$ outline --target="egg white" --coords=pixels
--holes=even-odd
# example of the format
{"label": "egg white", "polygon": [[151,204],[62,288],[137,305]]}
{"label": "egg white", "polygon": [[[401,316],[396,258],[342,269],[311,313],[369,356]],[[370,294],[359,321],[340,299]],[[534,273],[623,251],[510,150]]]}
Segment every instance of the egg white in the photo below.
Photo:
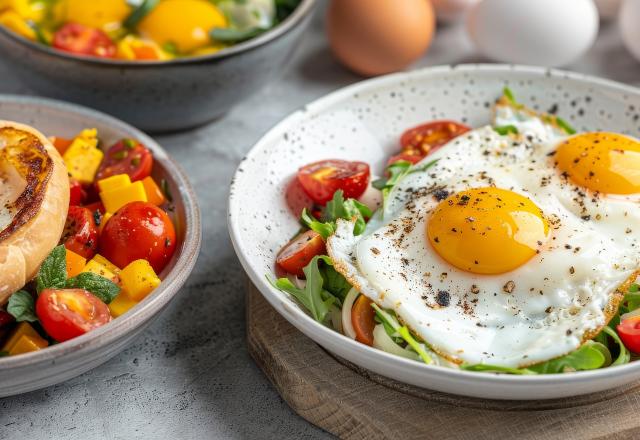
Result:
{"label": "egg white", "polygon": [[[385,308],[393,309],[404,322],[438,353],[453,361],[520,367],[542,362],[571,352],[597,333],[615,311],[622,295],[617,289],[630,279],[640,264],[637,239],[624,232],[632,225],[640,225],[640,217],[632,201],[576,195],[585,191],[565,180],[554,167],[552,153],[565,134],[559,129],[530,114],[522,114],[516,109],[496,110],[497,125],[516,125],[521,133],[514,137],[500,136],[490,126],[474,130],[454,140],[424,160],[422,164],[438,159],[437,163],[425,171],[410,174],[393,189],[377,222],[372,223],[363,236],[354,236],[352,223],[339,220],[337,231],[328,241],[328,251],[337,269],[361,292]],[[487,186],[508,189],[530,198],[552,223],[549,237],[540,253],[514,271],[497,275],[478,275],[457,269],[441,258],[427,241],[426,225],[431,213],[444,195],[470,188]],[[504,288],[512,282],[513,289]]]}

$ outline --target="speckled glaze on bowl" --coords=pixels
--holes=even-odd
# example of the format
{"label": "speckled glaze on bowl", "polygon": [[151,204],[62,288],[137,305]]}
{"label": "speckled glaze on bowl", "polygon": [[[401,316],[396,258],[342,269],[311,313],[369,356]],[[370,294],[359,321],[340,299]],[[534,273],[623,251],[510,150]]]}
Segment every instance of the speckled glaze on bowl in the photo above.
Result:
{"label": "speckled glaze on bowl", "polygon": [[165,132],[185,129],[200,125],[221,116],[234,105],[257,91],[275,77],[284,67],[297,46],[312,14],[315,0],[303,0],[297,9],[278,26],[258,37],[207,56],[176,59],[168,62],[138,62],[77,57],[22,38],[0,26],[0,57],[17,72],[17,76],[28,86],[42,95],[74,102],[114,115],[143,130],[151,132]]}
{"label": "speckled glaze on bowl", "polygon": [[159,287],[127,313],[106,325],[75,339],[49,347],[40,351],[11,357],[0,357],[0,397],[23,393],[58,383],[83,373],[105,362],[122,350],[152,322],[178,292],[194,267],[200,249],[201,235],[200,217],[195,194],[184,172],[155,141],[138,130],[107,115],[75,105],[45,99],[0,95],[0,119],[7,119],[31,125],[46,135],[58,135],[64,137],[72,137],[84,128],[97,128],[101,139],[108,145],[122,138],[134,138],[139,140],[153,152],[154,162],[153,178],[167,180],[175,207],[171,215],[174,221],[179,245],[169,264],[160,275],[163,281]]}
{"label": "speckled glaze on bowl", "polygon": [[[496,65],[464,65],[454,67],[446,66],[387,76],[363,82],[335,92],[294,113],[268,132],[255,146],[240,165],[232,183],[229,202],[229,228],[236,253],[252,281],[276,310],[293,325],[326,349],[359,366],[405,383],[439,391],[482,398],[520,400],[561,398],[613,389],[640,379],[640,362],[598,370],[554,375],[516,376],[469,372],[430,366],[389,354],[359,343],[315,322],[288,295],[275,289],[267,282],[265,275],[273,276],[276,254],[300,226],[289,205],[309,203],[302,195],[297,196],[286,190],[299,167],[310,162],[330,158],[366,161],[372,165],[374,174],[381,175],[387,158],[398,150],[398,137],[407,128],[432,119],[455,119],[477,127],[490,122],[490,107],[505,85],[511,87],[519,100],[543,111],[553,108],[580,131],[605,129],[640,136],[640,90],[614,82],[567,72],[531,67]],[[259,198],[254,191],[260,187]]]}

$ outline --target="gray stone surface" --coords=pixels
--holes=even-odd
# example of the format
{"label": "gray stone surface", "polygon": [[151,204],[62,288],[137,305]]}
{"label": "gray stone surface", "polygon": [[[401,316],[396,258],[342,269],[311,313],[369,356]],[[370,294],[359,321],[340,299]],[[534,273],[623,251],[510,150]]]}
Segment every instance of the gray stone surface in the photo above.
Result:
{"label": "gray stone surface", "polygon": [[[322,18],[320,13],[284,77],[216,122],[192,131],[159,137],[160,141],[186,169],[198,194],[203,217],[204,237],[201,256],[190,280],[171,306],[133,346],[99,368],[63,384],[20,396],[0,399],[0,438],[31,439],[67,438],[162,439],[249,438],[310,439],[330,437],[326,433],[310,425],[291,411],[251,360],[245,347],[244,275],[232,249],[226,228],[227,188],[237,163],[264,132],[294,109],[331,91],[361,79],[341,68],[332,58],[322,31]],[[626,53],[614,26],[605,26],[596,45],[586,57],[568,69],[592,73],[631,83],[640,83],[640,65]],[[417,66],[484,61],[475,55],[460,28],[442,28],[429,53]],[[0,93],[30,94],[11,74],[11,68],[0,61]]]}

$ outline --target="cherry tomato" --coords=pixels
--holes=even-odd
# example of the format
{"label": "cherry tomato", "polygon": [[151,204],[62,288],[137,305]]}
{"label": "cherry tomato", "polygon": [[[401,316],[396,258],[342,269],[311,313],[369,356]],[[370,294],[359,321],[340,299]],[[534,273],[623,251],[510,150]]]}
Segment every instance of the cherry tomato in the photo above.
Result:
{"label": "cherry tomato", "polygon": [[98,247],[98,229],[93,212],[85,207],[75,206],[70,206],[62,237],[60,242],[68,249],[90,260],[95,254]]}
{"label": "cherry tomato", "polygon": [[36,313],[44,329],[50,337],[59,342],[63,342],[82,335],[109,322],[112,318],[107,305],[94,295],[83,289],[45,289],[40,294],[36,302]]}
{"label": "cherry tomato", "polygon": [[15,319],[12,315],[7,312],[3,310],[0,310],[0,330],[14,323]]}
{"label": "cherry tomato", "polygon": [[360,295],[352,307],[351,314],[352,325],[356,335],[356,340],[366,345],[373,346],[373,331],[376,324],[374,319],[375,315],[375,310],[371,307],[372,301],[364,295]]}
{"label": "cherry tomato", "polygon": [[173,223],[163,210],[148,202],[131,202],[118,210],[107,222],[103,228],[100,241],[100,254],[117,266],[123,268],[133,261],[140,259],[144,259],[148,261],[156,273],[160,273],[168,263],[176,248],[176,235]]}
{"label": "cherry tomato", "polygon": [[453,121],[445,120],[440,121],[435,121],[420,125],[408,130],[403,133],[400,140],[402,152],[419,155],[423,157],[433,152],[454,138],[469,131],[471,127]]}
{"label": "cherry tomato", "polygon": [[76,23],[67,23],[54,33],[52,45],[58,49],[78,55],[84,55],[105,58],[114,58],[116,54],[116,46],[106,33],[101,30],[89,27]]}
{"label": "cherry tomato", "polygon": [[90,204],[84,205],[84,207],[88,209],[93,213],[97,211],[101,213],[101,214],[105,214],[106,210],[102,202],[95,202]]}
{"label": "cherry tomato", "polygon": [[69,206],[75,206],[82,205],[87,197],[87,194],[83,187],[81,183],[73,179],[70,179],[70,199]]}
{"label": "cherry tomato", "polygon": [[297,176],[304,190],[316,203],[324,205],[327,201],[331,200],[334,194],[338,190],[343,190],[345,198],[357,198],[361,196],[367,188],[369,182],[370,172],[369,166],[365,163],[361,162],[352,162],[341,160],[325,160],[318,162],[312,163],[299,169]]}
{"label": "cherry tomato", "polygon": [[315,255],[323,255],[326,251],[326,247],[321,235],[314,231],[310,230],[299,235],[284,247],[278,254],[276,260],[277,265],[285,271],[298,276],[304,276],[303,268],[308,265]]}
{"label": "cherry tomato", "polygon": [[102,179],[119,174],[129,174],[131,181],[141,180],[150,175],[153,167],[153,158],[151,153],[145,146],[138,142],[130,139],[123,139],[115,144],[107,151],[104,159],[96,175],[96,181]]}
{"label": "cherry tomato", "polygon": [[392,156],[388,161],[388,165],[401,161],[406,161],[415,164],[422,160],[425,156],[418,154],[411,153],[405,152]]}
{"label": "cherry tomato", "polygon": [[623,320],[616,328],[619,336],[626,347],[632,352],[636,354],[640,354],[640,317],[634,317]]}

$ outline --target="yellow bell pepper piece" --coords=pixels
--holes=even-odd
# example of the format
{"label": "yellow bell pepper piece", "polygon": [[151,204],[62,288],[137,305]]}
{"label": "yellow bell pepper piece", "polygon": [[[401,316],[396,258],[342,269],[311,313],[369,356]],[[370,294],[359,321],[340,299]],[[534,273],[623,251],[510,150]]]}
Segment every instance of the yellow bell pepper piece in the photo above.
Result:
{"label": "yellow bell pepper piece", "polygon": [[140,259],[132,262],[123,269],[119,274],[123,289],[131,299],[138,301],[142,300],[158,286],[162,282],[156,274],[147,260]]}
{"label": "yellow bell pepper piece", "polygon": [[148,202],[158,206],[162,205],[166,200],[164,194],[160,188],[156,183],[151,176],[148,176],[142,180],[147,196]]}
{"label": "yellow bell pepper piece", "polygon": [[99,28],[107,32],[121,28],[121,24],[131,12],[132,8],[128,5],[126,0],[59,0],[54,3],[53,13],[55,22],[70,22],[79,23],[89,27]]}
{"label": "yellow bell pepper piece", "polygon": [[22,335],[14,345],[7,353],[11,356],[36,351],[44,348],[48,346],[48,342],[44,339],[39,336],[32,336]]}
{"label": "yellow bell pepper piece", "polygon": [[66,257],[67,277],[69,278],[74,277],[83,271],[86,265],[86,260],[83,256],[79,255],[68,249],[66,249]]}
{"label": "yellow bell pepper piece", "polygon": [[123,206],[134,201],[140,201],[147,202],[147,197],[144,186],[141,181],[137,181],[127,186],[107,191],[100,192],[100,196],[107,212],[114,213]]}
{"label": "yellow bell pepper piece", "polygon": [[29,25],[25,19],[21,17],[18,13],[12,10],[8,10],[0,15],[0,25],[4,26],[15,33],[30,40],[36,41],[37,37],[35,30]]}
{"label": "yellow bell pepper piece", "polygon": [[137,304],[138,302],[130,298],[125,291],[121,291],[118,295],[108,306],[111,314],[114,318],[122,315]]}
{"label": "yellow bell pepper piece", "polygon": [[39,0],[10,0],[7,2],[9,8],[14,10],[17,13],[25,20],[31,20],[35,22],[39,22],[43,20],[46,10],[46,6],[45,1]]}
{"label": "yellow bell pepper piece", "polygon": [[129,35],[119,41],[117,54],[119,58],[130,60],[145,60],[149,61],[162,60],[167,60],[172,58],[172,56],[166,52],[156,43],[150,40],[141,39],[133,35]]}
{"label": "yellow bell pepper piece", "polygon": [[33,339],[41,337],[34,328],[27,322],[20,322],[17,326],[3,347],[1,351],[10,352],[16,344],[20,339],[21,337],[26,336]]}
{"label": "yellow bell pepper piece", "polygon": [[97,253],[86,265],[82,271],[83,272],[90,272],[101,276],[111,280],[117,284],[121,283],[120,282],[118,274],[120,273],[120,269],[104,257]]}
{"label": "yellow bell pepper piece", "polygon": [[131,181],[128,174],[117,174],[98,181],[97,184],[100,191],[108,191],[117,189],[131,185]]}
{"label": "yellow bell pepper piece", "polygon": [[82,183],[89,184],[93,182],[99,166],[103,158],[104,154],[98,147],[97,129],[86,129],[81,132],[73,141],[63,155],[63,159],[67,167],[67,170],[71,178],[75,179]]}

